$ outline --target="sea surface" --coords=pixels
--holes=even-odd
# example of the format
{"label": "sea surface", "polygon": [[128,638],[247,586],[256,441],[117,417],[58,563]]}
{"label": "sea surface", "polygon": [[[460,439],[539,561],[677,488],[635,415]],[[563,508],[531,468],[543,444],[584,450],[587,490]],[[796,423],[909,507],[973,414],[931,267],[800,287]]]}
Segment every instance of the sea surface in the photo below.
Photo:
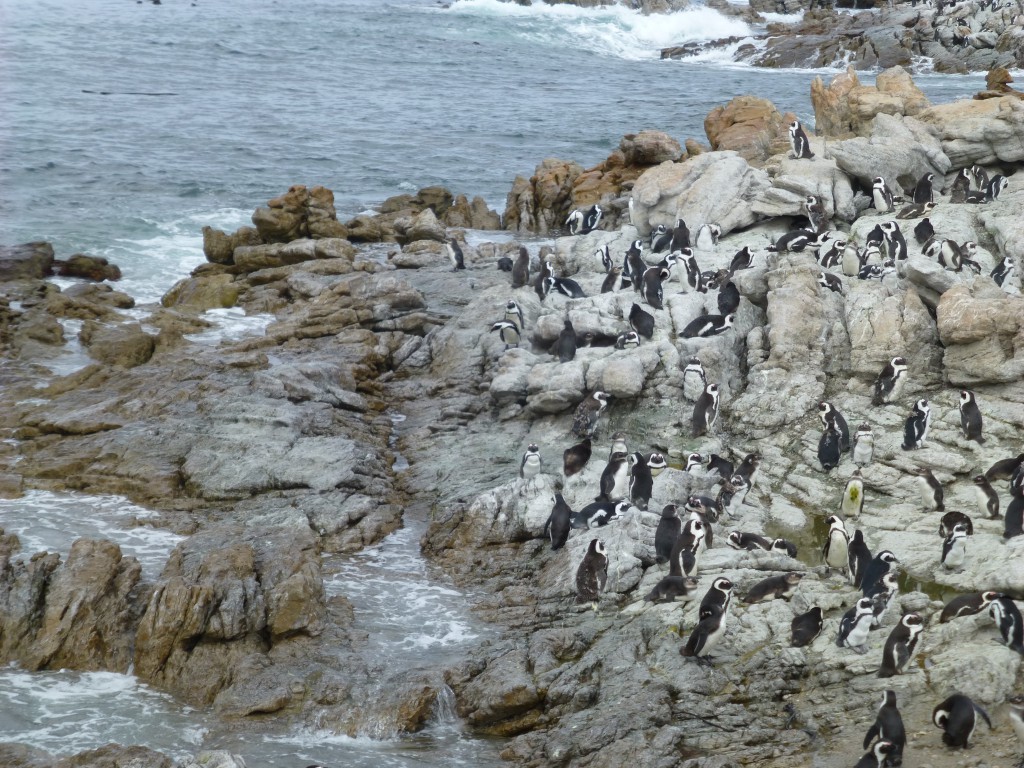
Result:
{"label": "sea surface", "polygon": [[[0,244],[50,240],[61,258],[79,251],[109,257],[125,272],[120,287],[142,304],[154,301],[202,261],[201,229],[204,224],[230,230],[247,223],[253,209],[298,183],[332,188],[342,221],[393,195],[440,183],[456,193],[481,196],[500,212],[514,176],[530,172],[546,156],[594,165],[616,148],[623,134],[651,128],[704,141],[703,120],[709,109],[745,92],[763,96],[812,125],[809,83],[836,71],[760,70],[731,63],[723,51],[684,61],[659,61],[660,47],[755,32],[755,28],[700,5],[669,16],[645,16],[620,7],[584,10],[569,6],[522,6],[491,0],[457,0],[448,6],[426,0],[163,0],[160,5],[130,0],[0,0]],[[496,766],[497,745],[467,738],[454,716],[449,695],[440,696],[432,726],[412,739],[372,733],[355,739],[317,730],[249,732],[219,727],[212,715],[191,709],[125,675],[60,671],[33,674],[10,666],[0,670],[0,741],[19,741],[64,754],[115,740],[140,742],[177,756],[216,746],[242,753],[250,767],[303,766],[319,760],[330,766]],[[383,664],[442,665],[494,631],[471,618],[471,600],[428,569],[417,551],[422,522],[410,518],[406,529],[360,555],[325,562],[329,591],[352,599],[358,624],[378,646]],[[21,536],[26,554],[44,548],[64,553],[78,535],[110,537],[143,562],[147,579],[158,573],[176,538],[160,532],[156,515],[123,499],[33,492],[0,506],[0,526]],[[270,318],[227,309],[209,315],[216,327],[194,338],[201,344],[261,332]],[[948,101],[981,89],[983,76],[930,75],[923,60],[917,82],[934,102]],[[72,343],[51,365],[62,374],[85,364],[84,355]]]}

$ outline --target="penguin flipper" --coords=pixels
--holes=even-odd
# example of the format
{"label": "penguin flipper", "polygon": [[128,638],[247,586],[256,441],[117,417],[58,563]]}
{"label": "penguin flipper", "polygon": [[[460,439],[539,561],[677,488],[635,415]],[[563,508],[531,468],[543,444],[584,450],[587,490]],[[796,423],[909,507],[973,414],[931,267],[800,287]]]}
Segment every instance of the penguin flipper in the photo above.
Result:
{"label": "penguin flipper", "polygon": [[862,749],[867,749],[869,745],[876,737],[880,735],[880,729],[877,720],[869,729],[865,737]]}
{"label": "penguin flipper", "polygon": [[974,703],[973,705],[976,712],[982,716],[991,730],[993,726],[990,719],[988,714],[982,707]]}

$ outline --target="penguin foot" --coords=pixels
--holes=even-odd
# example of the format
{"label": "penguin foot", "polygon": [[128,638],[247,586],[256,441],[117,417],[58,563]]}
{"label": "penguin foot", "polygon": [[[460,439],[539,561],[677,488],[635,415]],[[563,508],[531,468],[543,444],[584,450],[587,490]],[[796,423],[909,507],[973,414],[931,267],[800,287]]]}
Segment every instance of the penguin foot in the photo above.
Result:
{"label": "penguin foot", "polygon": [[868,648],[866,644],[858,646],[848,646],[853,650],[860,655],[864,655],[868,652]]}

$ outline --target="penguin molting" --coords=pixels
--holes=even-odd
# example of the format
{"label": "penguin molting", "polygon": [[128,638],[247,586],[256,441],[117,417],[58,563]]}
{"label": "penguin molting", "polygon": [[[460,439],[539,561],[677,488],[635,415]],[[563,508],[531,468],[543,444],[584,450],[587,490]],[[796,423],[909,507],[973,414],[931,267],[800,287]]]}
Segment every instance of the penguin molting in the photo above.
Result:
{"label": "penguin molting", "polygon": [[896,747],[889,755],[888,759],[890,764],[898,768],[902,763],[902,753],[906,743],[906,735],[901,715],[898,709],[895,691],[890,689],[885,691],[873,725],[869,729],[864,739],[863,748],[867,749],[871,741],[876,738],[890,742]]}
{"label": "penguin molting", "polygon": [[681,598],[683,603],[690,602],[696,598],[695,591],[700,583],[696,577],[669,575],[662,578],[644,598],[645,602],[659,603],[664,602],[676,602],[676,598]]}
{"label": "penguin molting", "polygon": [[518,255],[513,265],[511,275],[511,287],[514,289],[524,287],[529,283],[529,276],[530,256],[525,246],[520,246]]}
{"label": "penguin molting", "polygon": [[638,451],[630,455],[629,460],[630,465],[629,494],[630,501],[640,509],[646,511],[653,487],[653,476],[647,463],[647,458],[643,453]]}
{"label": "penguin molting", "polygon": [[574,415],[571,431],[574,436],[581,438],[592,437],[595,433],[600,416],[607,407],[609,395],[599,390],[591,393],[578,405]]}
{"label": "penguin molting", "polygon": [[541,458],[539,452],[539,447],[535,444],[530,444],[522,457],[519,474],[521,479],[531,479],[537,476],[541,473]]}
{"label": "penguin molting", "polygon": [[819,607],[815,606],[805,613],[795,616],[791,623],[791,647],[804,647],[810,644],[821,632],[823,625],[823,610]]}
{"label": "penguin molting", "polygon": [[871,624],[872,630],[880,627],[884,622],[890,607],[894,606],[899,593],[898,575],[893,570],[884,574],[869,591],[865,596],[871,598],[873,606],[873,616]]}
{"label": "penguin molting", "polygon": [[712,429],[718,416],[720,400],[718,384],[708,384],[705,388],[703,395],[696,401],[692,416],[692,437],[696,438],[706,434]]}
{"label": "penguin molting", "polygon": [[576,333],[570,320],[566,318],[563,324],[563,328],[552,348],[552,353],[557,356],[562,363],[571,361],[575,358],[577,350],[577,344]]}
{"label": "penguin molting", "polygon": [[892,402],[900,396],[908,374],[908,368],[906,359],[902,357],[894,357],[884,367],[875,381],[872,403],[876,405]]}
{"label": "penguin molting", "polygon": [[900,674],[909,662],[913,659],[920,635],[923,631],[923,619],[918,613],[906,613],[900,620],[890,633],[884,647],[882,664],[877,676],[881,678],[888,678]]}
{"label": "penguin molting", "polygon": [[605,546],[600,539],[594,538],[590,543],[587,551],[577,570],[576,577],[576,583],[577,603],[596,603],[605,586],[607,578],[608,560]]}
{"label": "penguin molting", "polygon": [[931,411],[928,401],[920,398],[914,405],[910,415],[906,420],[904,430],[904,440],[901,447],[905,451],[918,449],[924,446],[930,425]]}
{"label": "penguin molting", "polygon": [[870,425],[866,423],[862,423],[859,427],[853,438],[853,446],[852,453],[854,462],[860,466],[865,466],[871,464],[873,459],[873,434]]}
{"label": "penguin molting", "polygon": [[932,718],[933,724],[944,731],[943,736],[943,742],[950,747],[969,748],[977,723],[976,714],[981,714],[991,730],[992,726],[987,712],[966,696],[961,694],[954,694],[935,707]]}
{"label": "penguin molting", "polygon": [[544,533],[550,537],[552,551],[561,549],[567,541],[571,527],[571,519],[574,513],[565,501],[561,493],[557,493],[554,498],[555,502],[548,519],[545,524]]}
{"label": "penguin molting", "polygon": [[982,415],[974,392],[969,390],[961,390],[959,405],[962,429],[967,440],[974,440],[980,444],[984,444]]}
{"label": "penguin molting", "polygon": [[633,303],[628,318],[629,326],[640,335],[648,339],[652,339],[655,326],[655,318],[650,314],[643,310],[637,303]]}
{"label": "penguin molting", "polygon": [[863,597],[858,600],[855,606],[848,610],[841,619],[839,632],[836,643],[837,647],[848,647],[860,654],[867,653],[867,640],[869,635],[871,622],[873,614],[871,598]]}
{"label": "penguin molting", "polygon": [[566,478],[570,477],[582,471],[591,458],[592,452],[592,441],[590,437],[586,437],[580,442],[566,449],[563,453],[563,473]]}

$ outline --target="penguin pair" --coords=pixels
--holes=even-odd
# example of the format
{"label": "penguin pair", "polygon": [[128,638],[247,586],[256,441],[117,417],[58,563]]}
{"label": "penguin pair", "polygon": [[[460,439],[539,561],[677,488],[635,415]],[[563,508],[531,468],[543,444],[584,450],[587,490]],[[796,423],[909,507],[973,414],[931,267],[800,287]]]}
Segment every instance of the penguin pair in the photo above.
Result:
{"label": "penguin pair", "polygon": [[577,209],[571,212],[565,223],[571,235],[580,235],[587,234],[597,229],[603,215],[603,210],[596,204],[585,210]]}
{"label": "penguin pair", "polygon": [[710,665],[713,661],[711,651],[715,649],[725,634],[728,611],[734,587],[731,581],[723,577],[716,579],[700,604],[698,615],[699,623],[692,631],[685,645],[679,649],[682,656],[693,658],[702,663]]}

